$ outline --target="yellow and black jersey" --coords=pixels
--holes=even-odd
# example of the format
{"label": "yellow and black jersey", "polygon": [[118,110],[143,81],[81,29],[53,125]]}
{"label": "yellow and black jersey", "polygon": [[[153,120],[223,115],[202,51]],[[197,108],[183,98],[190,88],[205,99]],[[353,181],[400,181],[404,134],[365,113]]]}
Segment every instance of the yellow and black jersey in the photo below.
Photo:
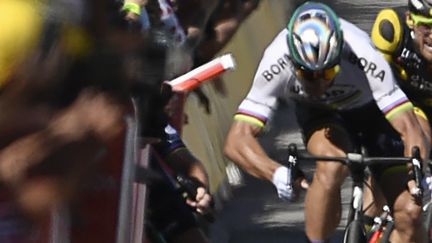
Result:
{"label": "yellow and black jersey", "polygon": [[392,65],[394,73],[398,80],[399,84],[403,90],[413,102],[423,108],[427,107],[432,110],[432,77],[428,75],[426,67],[427,63],[416,50],[412,31],[408,26],[406,20],[406,14],[407,8],[401,8],[397,9],[385,9],[379,12],[374,22],[371,34],[372,39],[376,47],[383,53],[385,57]]}

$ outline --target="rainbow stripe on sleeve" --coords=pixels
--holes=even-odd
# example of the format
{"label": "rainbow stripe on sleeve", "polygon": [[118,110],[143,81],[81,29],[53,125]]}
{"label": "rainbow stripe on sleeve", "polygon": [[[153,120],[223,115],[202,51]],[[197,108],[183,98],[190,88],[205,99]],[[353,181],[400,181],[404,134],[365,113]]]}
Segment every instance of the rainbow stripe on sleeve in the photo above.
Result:
{"label": "rainbow stripe on sleeve", "polygon": [[393,119],[399,114],[406,111],[411,110],[414,108],[413,104],[405,97],[396,102],[384,108],[383,111],[387,120],[391,121]]}
{"label": "rainbow stripe on sleeve", "polygon": [[267,120],[268,119],[264,117],[257,114],[252,114],[249,112],[242,111],[238,111],[235,115],[233,120],[245,122],[263,128],[265,125]]}

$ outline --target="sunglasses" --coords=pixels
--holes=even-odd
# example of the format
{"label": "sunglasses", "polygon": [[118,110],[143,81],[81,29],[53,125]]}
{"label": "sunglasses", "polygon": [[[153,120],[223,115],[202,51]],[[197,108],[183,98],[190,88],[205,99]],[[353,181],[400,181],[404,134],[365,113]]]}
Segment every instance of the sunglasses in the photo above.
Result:
{"label": "sunglasses", "polygon": [[414,25],[415,25],[420,32],[424,35],[429,35],[432,31],[432,18],[425,17],[421,15],[417,15],[412,13],[410,15]]}
{"label": "sunglasses", "polygon": [[305,69],[300,67],[296,69],[297,77],[303,80],[311,81],[323,79],[326,80],[333,80],[340,71],[340,66],[338,65],[333,66],[333,67],[319,71],[315,71],[307,70]]}
{"label": "sunglasses", "polygon": [[413,21],[414,25],[418,26],[422,25],[426,25],[432,27],[432,18],[424,17],[426,16],[419,15],[412,13],[410,13],[411,18]]}

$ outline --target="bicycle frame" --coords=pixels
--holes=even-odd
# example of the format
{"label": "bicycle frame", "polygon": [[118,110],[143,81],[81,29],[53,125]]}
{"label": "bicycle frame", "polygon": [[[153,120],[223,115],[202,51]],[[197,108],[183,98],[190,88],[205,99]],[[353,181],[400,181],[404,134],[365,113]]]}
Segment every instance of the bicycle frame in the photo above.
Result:
{"label": "bicycle frame", "polygon": [[383,212],[379,217],[375,217],[374,219],[374,223],[371,230],[370,231],[367,238],[369,243],[387,242],[393,229],[394,225],[394,221],[392,215],[391,217],[390,209],[386,204],[383,208]]}
{"label": "bicycle frame", "polygon": [[[421,196],[422,189],[421,191],[422,170],[420,160],[420,155],[418,146],[413,148],[411,157],[368,157],[361,153],[347,153],[346,157],[313,156],[307,153],[298,153],[297,148],[295,144],[290,144],[288,148],[289,152],[289,163],[294,164],[299,160],[339,162],[349,167],[353,181],[353,189],[352,194],[351,207],[353,210],[348,217],[346,231],[353,230],[353,234],[355,239],[354,241],[345,234],[345,241],[352,242],[365,242],[366,240],[362,222],[363,210],[363,184],[365,177],[364,169],[373,163],[387,164],[402,163],[411,163],[413,167],[414,179],[416,183],[417,191]],[[355,229],[350,229],[350,224],[356,222],[353,224]]]}
{"label": "bicycle frame", "polygon": [[361,215],[360,216],[359,212],[362,212],[363,206],[363,187],[361,186],[356,185],[353,187],[352,200],[352,208],[353,208],[355,213],[354,215],[354,219],[359,219]]}

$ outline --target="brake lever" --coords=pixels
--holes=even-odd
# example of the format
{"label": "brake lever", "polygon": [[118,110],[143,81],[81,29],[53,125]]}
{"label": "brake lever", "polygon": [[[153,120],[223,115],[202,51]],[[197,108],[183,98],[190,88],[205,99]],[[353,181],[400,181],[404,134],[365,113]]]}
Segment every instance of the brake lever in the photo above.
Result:
{"label": "brake lever", "polygon": [[419,191],[414,194],[421,196],[423,192],[421,184],[422,178],[422,164],[420,155],[420,151],[418,147],[416,146],[412,148],[412,161],[414,176],[415,183],[418,190]]}

